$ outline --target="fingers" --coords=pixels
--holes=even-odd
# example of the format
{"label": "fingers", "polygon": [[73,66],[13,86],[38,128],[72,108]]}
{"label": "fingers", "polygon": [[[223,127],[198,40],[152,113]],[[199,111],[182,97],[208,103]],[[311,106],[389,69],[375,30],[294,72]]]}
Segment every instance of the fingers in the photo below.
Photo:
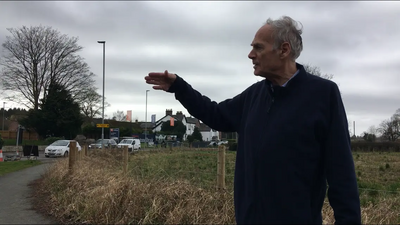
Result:
{"label": "fingers", "polygon": [[166,90],[161,86],[153,86],[153,89],[156,90]]}
{"label": "fingers", "polygon": [[162,90],[167,91],[172,84],[175,80],[177,75],[168,73],[168,70],[163,71],[165,72],[151,72],[146,76],[144,77],[147,84],[151,84],[156,86],[153,86],[153,89],[158,90]]}
{"label": "fingers", "polygon": [[169,75],[168,70],[163,71],[165,72],[150,72],[148,75],[148,76],[153,77],[160,77],[167,78]]}
{"label": "fingers", "polygon": [[153,77],[164,77],[165,76],[165,72],[150,72],[148,75],[148,76]]}
{"label": "fingers", "polygon": [[150,79],[146,79],[146,83],[148,84],[161,85],[165,83],[165,82],[157,80]]}

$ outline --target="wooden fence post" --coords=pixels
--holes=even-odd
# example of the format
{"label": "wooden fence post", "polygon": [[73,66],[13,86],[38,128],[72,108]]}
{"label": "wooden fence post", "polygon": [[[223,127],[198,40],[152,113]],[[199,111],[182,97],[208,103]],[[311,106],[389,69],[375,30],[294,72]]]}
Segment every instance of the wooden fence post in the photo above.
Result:
{"label": "wooden fence post", "polygon": [[84,155],[87,156],[88,156],[88,147],[85,143],[84,148]]}
{"label": "wooden fence post", "polygon": [[76,146],[74,150],[75,152],[74,156],[75,154],[75,161],[78,161],[79,159],[79,152],[77,147]]}
{"label": "wooden fence post", "polygon": [[218,148],[218,154],[217,173],[217,188],[220,189],[225,189],[225,153],[226,153],[225,149],[226,147],[222,145],[221,144]]}
{"label": "wooden fence post", "polygon": [[[78,151],[78,160],[80,161],[82,158],[83,149],[82,146],[80,151]],[[78,148],[77,150],[79,150]]]}
{"label": "wooden fence post", "polygon": [[75,152],[76,146],[76,141],[72,140],[70,143],[69,148],[69,172],[71,173],[73,172],[73,168],[76,160],[76,154],[75,156],[76,150]]}
{"label": "wooden fence post", "polygon": [[[128,167],[128,146],[124,146],[123,149],[123,172],[126,176],[127,173]],[[132,150],[133,152],[133,149]]]}

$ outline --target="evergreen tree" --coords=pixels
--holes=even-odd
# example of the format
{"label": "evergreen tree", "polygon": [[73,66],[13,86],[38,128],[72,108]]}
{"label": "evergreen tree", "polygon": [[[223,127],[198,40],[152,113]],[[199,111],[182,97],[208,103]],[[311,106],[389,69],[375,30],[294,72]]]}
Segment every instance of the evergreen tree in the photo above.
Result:
{"label": "evergreen tree", "polygon": [[182,140],[183,136],[186,132],[186,126],[180,121],[178,120],[174,122],[174,126],[170,126],[170,121],[163,122],[161,128],[161,133],[169,135],[177,135],[177,138],[181,140]]}
{"label": "evergreen tree", "polygon": [[20,123],[27,127],[34,128],[42,138],[49,137],[63,137],[66,139],[73,139],[80,132],[80,128],[83,122],[80,112],[79,104],[75,102],[70,93],[62,86],[56,83],[49,84],[48,92],[45,99],[42,99],[39,110],[32,110],[28,113],[28,117]]}
{"label": "evergreen tree", "polygon": [[194,139],[194,140],[203,141],[202,135],[198,128],[196,127],[195,126],[194,131],[192,135]]}

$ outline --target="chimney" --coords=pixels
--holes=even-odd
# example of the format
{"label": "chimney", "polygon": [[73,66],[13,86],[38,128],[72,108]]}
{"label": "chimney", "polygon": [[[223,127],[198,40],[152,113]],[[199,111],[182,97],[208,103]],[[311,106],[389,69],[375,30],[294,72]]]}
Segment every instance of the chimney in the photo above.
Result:
{"label": "chimney", "polygon": [[176,115],[183,115],[182,112],[183,111],[177,111]]}
{"label": "chimney", "polygon": [[166,109],[166,117],[168,115],[172,116],[172,109]]}

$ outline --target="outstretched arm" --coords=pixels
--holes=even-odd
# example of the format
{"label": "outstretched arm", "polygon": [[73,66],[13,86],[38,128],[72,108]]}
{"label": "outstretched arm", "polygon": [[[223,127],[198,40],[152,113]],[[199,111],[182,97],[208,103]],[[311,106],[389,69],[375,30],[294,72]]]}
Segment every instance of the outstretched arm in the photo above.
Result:
{"label": "outstretched arm", "polygon": [[166,91],[175,94],[176,99],[187,109],[189,113],[212,128],[219,131],[232,132],[238,131],[242,112],[243,97],[242,93],[231,99],[228,99],[219,103],[212,101],[207,97],[202,95],[197,91],[192,88],[189,84],[180,77],[175,74],[168,73],[168,70],[163,73],[154,72],[145,77],[146,83],[154,85],[153,89]]}

